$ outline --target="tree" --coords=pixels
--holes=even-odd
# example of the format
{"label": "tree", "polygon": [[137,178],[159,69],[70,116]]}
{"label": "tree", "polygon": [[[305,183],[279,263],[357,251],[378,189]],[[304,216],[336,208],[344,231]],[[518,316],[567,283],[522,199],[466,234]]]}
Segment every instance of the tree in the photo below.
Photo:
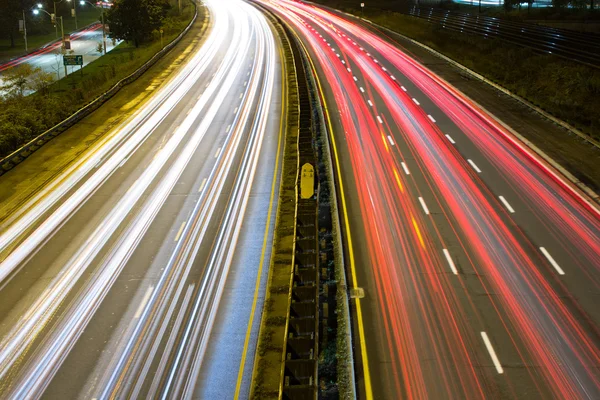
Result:
{"label": "tree", "polygon": [[151,37],[152,32],[160,28],[170,6],[166,0],[116,0],[111,8],[107,13],[106,18],[110,31],[109,35],[111,38],[133,42],[136,47]]}
{"label": "tree", "polygon": [[0,0],[0,36],[9,38],[11,43],[11,47],[15,47],[15,40],[19,33],[18,30],[18,21],[23,18],[23,10],[25,10],[26,18],[30,18],[31,14],[29,11],[34,4],[34,0]]}
{"label": "tree", "polygon": [[8,69],[3,75],[4,84],[2,88],[9,95],[20,97],[24,95],[26,89],[30,89],[30,83],[33,76],[42,71],[38,68],[33,68],[28,62]]}
{"label": "tree", "polygon": [[39,69],[30,79],[28,83],[28,88],[34,91],[42,94],[47,96],[49,93],[49,86],[54,82],[54,78],[53,74]]}

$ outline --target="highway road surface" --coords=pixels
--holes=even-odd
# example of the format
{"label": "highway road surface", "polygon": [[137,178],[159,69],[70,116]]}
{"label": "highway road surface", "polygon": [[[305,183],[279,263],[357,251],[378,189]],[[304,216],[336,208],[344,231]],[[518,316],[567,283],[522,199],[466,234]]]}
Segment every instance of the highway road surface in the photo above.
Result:
{"label": "highway road surface", "polygon": [[[36,68],[39,68],[48,73],[52,74],[55,80],[61,79],[65,77],[65,71],[62,58],[60,41],[56,41],[25,56],[17,58],[6,63],[0,65],[0,87],[2,84],[2,74],[14,67],[22,64],[27,63]],[[92,62],[103,55],[97,51],[98,44],[103,43],[102,34],[102,24],[94,24],[88,27],[71,34],[71,46],[72,54],[83,55],[83,62],[84,66]],[[115,47],[111,39],[107,37],[106,42],[106,51],[109,52]],[[72,67],[68,65],[67,70],[67,74],[80,71],[78,66]]]}
{"label": "highway road surface", "polygon": [[365,399],[418,398],[529,398],[600,399],[599,297],[600,293],[600,213],[597,206],[554,169],[523,145],[509,130],[466,97],[356,19],[299,2],[263,2],[292,26],[310,55],[321,86],[330,126],[338,180],[351,286],[365,290],[352,303],[359,392]]}
{"label": "highway road surface", "polygon": [[211,24],[202,46],[132,117],[99,141],[97,145],[34,195],[0,227],[0,398],[188,398],[232,398],[237,389],[243,398],[249,391],[258,324],[270,254],[281,161],[282,67],[276,39],[266,19],[253,6],[238,0],[207,0]]}

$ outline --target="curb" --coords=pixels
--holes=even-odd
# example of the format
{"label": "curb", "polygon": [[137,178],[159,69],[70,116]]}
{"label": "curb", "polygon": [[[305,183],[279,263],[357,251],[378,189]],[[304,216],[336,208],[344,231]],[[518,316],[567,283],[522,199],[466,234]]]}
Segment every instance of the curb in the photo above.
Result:
{"label": "curb", "polygon": [[0,176],[6,173],[24,160],[43,145],[81,120],[89,115],[117,93],[119,92],[121,88],[134,81],[157,62],[161,58],[171,50],[187,33],[195,22],[198,15],[198,6],[195,1],[191,1],[195,8],[195,12],[193,18],[182,32],[175,38],[158,52],[149,60],[134,72],[119,81],[107,91],[78,110],[61,122],[50,128],[4,158],[0,160]]}

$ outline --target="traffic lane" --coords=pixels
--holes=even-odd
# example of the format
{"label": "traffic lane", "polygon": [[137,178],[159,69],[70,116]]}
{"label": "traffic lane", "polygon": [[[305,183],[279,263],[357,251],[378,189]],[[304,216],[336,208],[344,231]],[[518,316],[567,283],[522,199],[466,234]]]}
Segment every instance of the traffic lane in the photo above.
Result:
{"label": "traffic lane", "polygon": [[[265,139],[259,164],[259,172],[255,179],[241,233],[216,319],[212,330],[204,362],[200,370],[200,376],[196,395],[200,398],[219,397],[234,398],[239,376],[232,372],[238,370],[243,361],[242,381],[240,381],[240,398],[248,398],[257,338],[260,322],[260,311],[263,306],[265,285],[268,273],[275,220],[276,207],[274,203],[278,195],[281,165],[283,128],[279,128],[280,122],[276,117],[278,113],[282,116],[282,95],[274,97],[272,105],[274,109],[267,130],[271,132],[279,132],[279,135],[271,135]],[[282,87],[281,66],[278,61],[276,87]],[[253,307],[255,311],[253,320],[249,320]],[[246,338],[249,323],[251,327],[250,336]],[[258,293],[255,292],[258,279]]]}
{"label": "traffic lane", "polygon": [[[248,268],[248,257],[243,257],[245,262],[244,263],[244,268],[248,271],[245,271],[247,274],[251,272]],[[228,367],[234,366],[233,367],[233,368],[237,367],[237,361],[240,359],[236,359],[234,363]],[[241,254],[245,254],[243,246],[239,249],[239,253]],[[198,187],[202,187],[204,181],[200,182],[197,183],[201,186]],[[158,262],[158,265],[165,265],[161,262]],[[236,247],[236,254],[238,254],[238,250]],[[170,251],[167,251],[166,254],[170,254]],[[173,229],[177,228],[177,226],[173,226]],[[153,257],[155,263],[157,259]],[[273,124],[273,120],[271,124],[271,125],[275,125],[277,124]],[[213,213],[216,215],[220,214],[217,212],[218,213]],[[262,203],[264,199],[260,199]],[[256,220],[255,216],[252,220]],[[180,240],[184,240],[182,236]],[[162,257],[158,257],[159,261]],[[92,382],[96,381],[92,378]],[[235,388],[235,384],[234,384],[232,388]],[[221,375],[223,370],[221,370],[220,373]],[[269,173],[265,174],[269,176]],[[179,209],[176,206],[175,209]],[[142,252],[145,254],[148,252]],[[180,235],[180,229],[179,231],[178,235],[179,233]],[[185,208],[182,209],[185,211]],[[203,256],[199,256],[199,258],[201,257]],[[203,263],[199,263],[200,265]],[[224,123],[223,126],[225,126]],[[254,230],[254,228],[251,229]],[[209,236],[211,236],[210,233]],[[258,265],[258,263],[255,264]],[[144,290],[141,291],[144,292]],[[69,374],[66,375],[69,376]],[[260,196],[263,197],[265,196]],[[120,303],[122,302],[117,302]],[[241,354],[241,349],[240,352]]]}
{"label": "traffic lane", "polygon": [[[573,195],[556,183],[555,172],[548,172],[528,160],[528,156],[524,157],[508,143],[512,138],[505,139],[505,133],[498,133],[493,129],[494,121],[487,117],[479,115],[481,111],[467,99],[461,98],[460,93],[450,89],[457,103],[465,102],[468,106],[461,108],[454,106],[444,98],[444,93],[435,89],[437,85],[429,84],[433,79],[423,74],[416,74],[417,68],[410,70],[405,66],[399,70],[397,66],[400,61],[396,56],[395,62],[390,62],[377,49],[363,43],[372,53],[372,59],[377,59],[379,64],[391,77],[395,73],[402,78],[392,82],[407,89],[408,94],[414,94],[413,100],[420,102],[433,123],[441,123],[442,131],[465,158],[470,159],[477,168],[484,171],[480,176],[498,198],[499,203],[514,216],[519,225],[538,247],[552,250],[551,256],[559,266],[576,264],[564,278],[569,292],[598,293],[599,282],[597,272],[600,261],[598,255],[598,245],[594,239],[599,233],[596,209],[588,210],[588,204],[573,202]],[[597,308],[589,305],[589,297],[579,299],[586,303],[585,310],[597,321]],[[352,37],[361,43],[365,37]],[[547,267],[552,264],[545,260]],[[549,168],[542,162],[544,168]]]}
{"label": "traffic lane", "polygon": [[[582,325],[586,326],[589,321],[586,321],[586,320],[585,316],[581,316],[581,314],[580,313],[580,318],[577,318],[577,319],[582,321]],[[584,343],[582,346],[586,347],[585,346],[585,342],[588,342],[589,344],[589,338],[582,337],[584,338],[581,338]],[[550,273],[555,271],[553,271],[550,267]],[[417,104],[418,105],[420,104],[413,98]],[[568,320],[568,315],[567,317],[567,322]],[[545,260],[541,260],[542,262]],[[384,68],[383,68],[384,70],[386,69]],[[576,307],[573,308],[576,309]],[[576,336],[574,335],[573,335],[574,337]]]}

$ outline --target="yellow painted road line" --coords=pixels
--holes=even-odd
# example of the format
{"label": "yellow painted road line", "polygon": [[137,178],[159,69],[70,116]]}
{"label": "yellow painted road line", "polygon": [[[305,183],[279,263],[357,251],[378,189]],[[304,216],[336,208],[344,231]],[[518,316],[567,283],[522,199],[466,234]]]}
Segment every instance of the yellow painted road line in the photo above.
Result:
{"label": "yellow painted road line", "polygon": [[176,243],[179,240],[185,226],[186,222],[184,221],[183,221],[180,227],[174,240]]}
{"label": "yellow painted road line", "polygon": [[257,302],[260,289],[260,284],[261,278],[268,240],[269,229],[273,205],[275,194],[281,147],[282,137],[282,133],[284,129],[285,113],[285,109],[284,105],[287,101],[285,88],[286,86],[284,60],[281,48],[280,49],[280,57],[282,69],[282,83],[281,106],[280,127],[275,164],[274,170],[267,218],[264,235],[260,261],[255,284],[254,296],[246,333],[242,355],[239,368],[238,375],[234,397],[235,400],[239,399],[241,387],[246,360],[254,317],[256,310]]}
{"label": "yellow painted road line", "polygon": [[[336,167],[337,175],[340,188],[340,195],[342,202],[342,207],[347,239],[350,269],[351,269],[352,284],[353,288],[357,288],[357,281],[355,263],[352,240],[346,202],[344,194],[344,189],[340,166],[339,157],[327,104],[321,83],[312,60],[309,56],[309,61],[315,77],[317,81],[317,85],[322,99],[329,129]],[[372,400],[373,396],[365,338],[364,327],[361,304],[360,299],[356,297],[355,301],[356,307],[357,321],[359,336],[359,341],[363,363],[363,369],[365,392],[366,400]],[[308,54],[307,49],[298,37],[300,45],[304,48],[304,51]]]}

